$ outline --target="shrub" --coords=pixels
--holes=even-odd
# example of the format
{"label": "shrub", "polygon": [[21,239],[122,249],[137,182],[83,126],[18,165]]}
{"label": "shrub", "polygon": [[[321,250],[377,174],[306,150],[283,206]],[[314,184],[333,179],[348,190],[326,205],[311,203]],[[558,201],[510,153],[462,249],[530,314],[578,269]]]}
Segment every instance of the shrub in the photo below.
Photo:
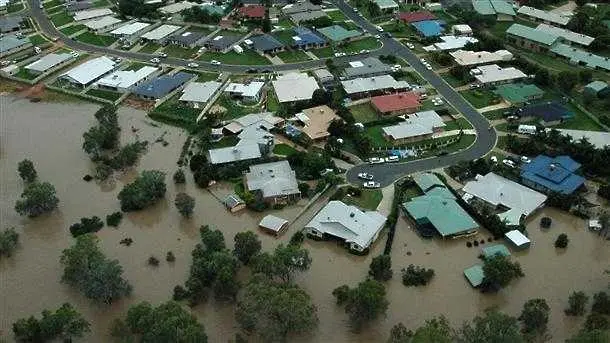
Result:
{"label": "shrub", "polygon": [[302,182],[298,184],[298,188],[301,193],[302,196],[308,197],[309,195],[308,196],[310,189],[310,185],[306,183]]}
{"label": "shrub", "polygon": [[390,255],[385,255],[385,254],[373,258],[370,265],[369,275],[378,281],[386,281],[392,278],[393,273],[391,267],[391,259]]}
{"label": "shrub", "polygon": [[155,170],[150,170],[144,171],[137,177],[135,181],[125,186],[118,195],[121,205],[121,211],[129,211],[140,210],[152,205],[165,195],[166,190],[165,179],[165,173]]}
{"label": "shrub", "polygon": [[148,259],[148,264],[157,267],[160,263],[159,259],[154,256],[150,256]]}
{"label": "shrub", "polygon": [[586,311],[586,306],[589,299],[587,295],[584,292],[580,291],[578,292],[574,292],[570,295],[569,300],[569,307],[566,309],[564,311],[566,315],[575,316],[583,316]]}
{"label": "shrub", "polygon": [[174,174],[173,176],[173,180],[175,184],[184,184],[186,181],[186,179],[184,171],[182,169],[178,169]]}
{"label": "shrub", "polygon": [[303,242],[305,238],[305,236],[302,231],[298,231],[294,233],[289,242],[289,245],[300,246]]}
{"label": "shrub", "polygon": [[411,264],[407,268],[403,270],[402,279],[404,286],[421,286],[425,285],[430,282],[433,277],[435,273],[433,269],[429,269]]}
{"label": "shrub", "polygon": [[565,233],[561,233],[557,238],[554,244],[556,248],[567,248],[569,240],[566,234]]}
{"label": "shrub", "polygon": [[120,223],[123,217],[123,213],[118,211],[106,216],[106,223],[108,226],[117,227]]}
{"label": "shrub", "polygon": [[166,261],[169,262],[174,262],[176,260],[175,256],[172,251],[168,251],[166,255]]}
{"label": "shrub", "polygon": [[186,299],[190,296],[188,291],[182,286],[180,285],[178,285],[174,287],[173,292],[173,297],[172,295],[173,300],[178,301],[180,301]]}
{"label": "shrub", "polygon": [[550,227],[552,223],[552,219],[548,217],[542,217],[540,221],[540,226],[543,228],[548,228]]}
{"label": "shrub", "polygon": [[81,218],[80,223],[76,223],[71,225],[69,229],[73,237],[76,237],[83,234],[99,231],[104,225],[103,221],[97,216],[94,216],[90,218]]}

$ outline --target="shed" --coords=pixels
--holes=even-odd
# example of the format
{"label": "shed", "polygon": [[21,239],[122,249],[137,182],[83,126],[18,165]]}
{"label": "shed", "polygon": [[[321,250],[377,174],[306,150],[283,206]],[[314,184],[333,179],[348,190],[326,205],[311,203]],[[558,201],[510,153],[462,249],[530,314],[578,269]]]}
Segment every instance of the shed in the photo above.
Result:
{"label": "shed", "polygon": [[584,87],[584,93],[587,93],[592,96],[602,98],[606,96],[610,96],[610,87],[607,82],[597,80],[592,82],[588,84]]}
{"label": "shed", "polygon": [[259,227],[277,236],[281,235],[288,227],[288,221],[282,218],[277,217],[272,215],[267,215],[259,222]]}
{"label": "shed", "polygon": [[515,247],[520,248],[527,248],[530,246],[531,240],[526,236],[518,230],[514,230],[510,231],[505,234],[505,238],[512,243]]}
{"label": "shed", "polygon": [[246,208],[246,205],[244,201],[238,196],[234,194],[229,194],[223,201],[223,203],[228,210],[232,213],[234,213],[242,210]]}
{"label": "shed", "polygon": [[464,274],[467,279],[472,286],[474,287],[478,287],[483,281],[484,277],[484,273],[483,269],[481,265],[476,264],[464,270]]}
{"label": "shed", "polygon": [[507,247],[505,245],[501,244],[495,244],[497,245],[493,245],[486,247],[482,249],[483,255],[487,258],[495,256],[495,255],[510,256],[511,254]]}

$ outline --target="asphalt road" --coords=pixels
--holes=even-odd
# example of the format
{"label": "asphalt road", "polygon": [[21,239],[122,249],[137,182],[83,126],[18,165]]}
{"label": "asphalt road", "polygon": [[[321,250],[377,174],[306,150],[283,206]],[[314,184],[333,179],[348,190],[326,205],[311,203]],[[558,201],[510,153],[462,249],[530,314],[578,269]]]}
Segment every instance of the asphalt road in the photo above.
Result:
{"label": "asphalt road", "polygon": [[[403,175],[421,171],[444,167],[463,161],[473,160],[483,156],[493,149],[496,141],[496,133],[486,118],[478,112],[459,94],[434,72],[426,69],[415,54],[396,40],[382,36],[383,48],[367,54],[352,55],[339,58],[332,58],[335,63],[340,64],[368,56],[386,55],[390,54],[402,57],[450,103],[470,121],[477,133],[477,138],[474,144],[467,149],[449,155],[402,163],[375,165],[364,164],[356,166],[347,172],[347,178],[349,182],[356,183],[362,182],[357,177],[358,173],[365,172],[373,174],[382,187],[388,185]],[[57,37],[72,49],[122,57],[126,59],[141,60],[147,61],[154,56],[147,54],[111,49],[83,43],[71,39],[56,29],[43,11],[39,7],[39,0],[29,0],[31,8],[31,15],[38,23],[42,31],[50,37]],[[348,17],[365,30],[374,35],[378,33],[375,27],[365,19],[359,15],[343,0],[334,0],[335,5]],[[324,66],[325,59],[279,65],[257,66],[257,68],[275,71],[300,70]],[[217,66],[207,62],[197,61],[202,69],[221,72],[243,73],[254,66],[229,65],[224,64]],[[164,58],[161,63],[173,66],[185,66],[192,61],[174,58]]]}

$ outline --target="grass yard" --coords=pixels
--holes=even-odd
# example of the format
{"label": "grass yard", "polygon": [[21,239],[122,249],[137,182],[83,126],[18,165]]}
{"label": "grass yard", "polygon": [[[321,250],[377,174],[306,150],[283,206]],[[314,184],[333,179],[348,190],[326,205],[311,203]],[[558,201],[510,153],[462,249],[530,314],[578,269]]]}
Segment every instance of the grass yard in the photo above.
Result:
{"label": "grass yard", "polygon": [[378,115],[372,106],[370,102],[365,103],[349,107],[349,110],[353,115],[356,122],[365,123],[379,119]]}
{"label": "grass yard", "polygon": [[487,119],[492,120],[503,119],[504,117],[504,112],[509,111],[511,110],[507,108],[505,109],[501,109],[485,112],[483,114]]}
{"label": "grass yard", "polygon": [[75,25],[74,25],[63,28],[60,31],[66,35],[70,36],[71,35],[87,28],[83,25],[79,24]]}
{"label": "grass yard", "polygon": [[24,9],[24,5],[20,2],[12,2],[14,3],[10,3],[7,7],[7,13],[11,13],[18,12]]}
{"label": "grass yard", "polygon": [[114,102],[115,101],[119,99],[122,95],[121,93],[116,92],[107,90],[97,89],[91,89],[85,93],[89,95],[99,98],[109,100]]}
{"label": "grass yard", "polygon": [[232,65],[268,65],[272,63],[268,59],[252,50],[244,50],[244,52],[240,54],[234,51],[230,51],[224,54],[217,52],[207,52],[203,54],[198,59],[202,61],[207,61],[216,60],[222,63]]}
{"label": "grass yard", "polygon": [[462,117],[463,118],[458,118],[458,119],[445,122],[446,126],[444,127],[444,131],[458,130],[463,129],[470,129],[473,127],[467,119]]}
{"label": "grass yard", "polygon": [[216,73],[206,72],[190,71],[188,72],[194,73],[198,75],[197,81],[199,82],[212,81],[217,79],[219,75]]}
{"label": "grass yard", "polygon": [[274,154],[279,155],[285,156],[290,155],[297,152],[297,150],[290,146],[286,144],[278,144],[274,146],[273,151]]}
{"label": "grass yard", "polygon": [[143,53],[149,54],[153,53],[163,47],[159,44],[153,43],[148,43],[142,47],[138,52]]}
{"label": "grass yard", "polygon": [[447,83],[453,87],[458,87],[463,86],[467,84],[467,82],[463,80],[459,80],[449,73],[442,73],[440,74],[439,74]]}
{"label": "grass yard", "polygon": [[498,99],[498,96],[488,90],[469,90],[461,91],[460,94],[469,102],[476,108],[482,108],[494,104],[496,99]]}
{"label": "grass yard", "polygon": [[183,104],[178,100],[181,94],[177,94],[160,105],[150,112],[149,115],[153,119],[170,124],[183,127],[187,127],[193,124],[196,120],[202,109],[195,109]]}
{"label": "grass yard", "polygon": [[350,42],[337,49],[341,51],[348,53],[355,53],[359,52],[364,49],[369,50],[375,50],[381,48],[381,44],[377,39],[370,37]]}
{"label": "grass yard", "polygon": [[280,108],[280,104],[275,93],[273,89],[269,89],[267,92],[266,99],[266,105],[267,111],[275,112],[279,110]]}
{"label": "grass yard", "polygon": [[68,14],[68,13],[64,11],[53,15],[50,18],[54,26],[59,27],[67,24],[74,21],[73,17]]}
{"label": "grass yard", "polygon": [[39,76],[39,75],[31,73],[31,72],[24,68],[22,68],[13,76],[23,79],[28,80],[32,80]]}
{"label": "grass yard", "polygon": [[189,59],[191,58],[193,54],[197,53],[198,48],[197,47],[193,48],[185,48],[178,46],[172,45],[165,47],[164,51],[168,56],[173,57],[184,59]]}
{"label": "grass yard", "polygon": [[291,20],[286,17],[282,17],[282,18],[278,23],[276,26],[279,26],[285,28],[291,28],[293,25],[291,21]]}
{"label": "grass yard", "polygon": [[410,83],[414,83],[420,85],[425,85],[427,82],[418,74],[414,71],[411,72],[407,71],[403,71],[401,76],[396,78],[398,80],[404,80]]}
{"label": "grass yard", "polygon": [[402,22],[398,22],[394,21],[394,22],[382,25],[381,25],[384,31],[392,33],[393,36],[397,38],[406,38],[417,37],[417,33],[413,27]]}
{"label": "grass yard", "polygon": [[239,139],[236,135],[230,135],[228,136],[224,136],[220,141],[214,142],[211,144],[211,148],[218,149],[216,148],[221,148],[234,146],[238,143]]}
{"label": "grass yard", "polygon": [[282,61],[286,63],[290,63],[310,60],[310,58],[304,51],[298,50],[294,50],[290,51],[284,51],[277,53],[277,56],[282,59]]}
{"label": "grass yard", "polygon": [[342,11],[337,9],[337,10],[328,11],[324,12],[332,19],[337,22],[343,22],[348,19],[347,18]]}
{"label": "grass yard", "polygon": [[94,45],[99,46],[107,47],[114,43],[117,39],[115,37],[104,35],[99,35],[92,32],[85,32],[75,37],[75,40],[85,43]]}
{"label": "grass yard", "polygon": [[381,125],[377,125],[375,126],[367,127],[366,129],[367,135],[371,140],[371,146],[374,147],[384,147],[390,144],[389,141],[384,138],[383,132],[382,130],[383,126]]}
{"label": "grass yard", "polygon": [[139,62],[133,62],[127,66],[124,70],[130,71],[134,70],[138,70],[145,66],[151,66],[150,64]]}
{"label": "grass yard", "polygon": [[108,0],[97,0],[93,2],[92,7],[96,8],[105,7],[109,5],[109,4]]}
{"label": "grass yard", "polygon": [[574,117],[561,124],[554,126],[554,128],[569,129],[583,130],[596,131],[606,131],[594,121],[585,113],[572,104],[567,104],[566,106],[573,114],[574,112]]}
{"label": "grass yard", "polygon": [[223,107],[227,110],[222,118],[224,120],[235,119],[251,113],[258,113],[262,110],[258,106],[254,106],[250,107],[241,106],[236,103],[226,95],[221,95],[218,99],[214,105],[218,105]]}
{"label": "grass yard", "polygon": [[377,189],[362,189],[360,197],[352,196],[346,193],[346,196],[341,199],[345,204],[352,205],[367,210],[375,210],[383,198],[383,194],[381,190]]}
{"label": "grass yard", "polygon": [[50,0],[52,1],[47,1],[43,3],[43,7],[46,11],[46,9],[54,7],[62,4],[63,3],[59,0]]}
{"label": "grass yard", "polygon": [[38,45],[43,44],[48,42],[48,40],[41,35],[40,34],[36,34],[28,37],[32,45]]}
{"label": "grass yard", "polygon": [[293,38],[292,38],[295,34],[295,32],[291,29],[287,29],[285,30],[278,31],[274,33],[273,34],[273,38],[274,37],[279,41],[289,46],[291,46],[294,42]]}
{"label": "grass yard", "polygon": [[310,51],[319,58],[333,57],[334,55],[334,49],[330,46],[326,47],[312,50]]}

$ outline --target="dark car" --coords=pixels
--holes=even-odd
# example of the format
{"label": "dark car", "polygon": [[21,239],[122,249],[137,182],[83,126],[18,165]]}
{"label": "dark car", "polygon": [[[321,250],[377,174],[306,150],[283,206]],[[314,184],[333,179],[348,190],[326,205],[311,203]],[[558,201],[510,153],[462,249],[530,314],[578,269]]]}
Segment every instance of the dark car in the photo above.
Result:
{"label": "dark car", "polygon": [[390,32],[386,32],[385,31],[384,36],[388,38],[392,38],[392,34]]}
{"label": "dark car", "polygon": [[263,73],[271,73],[272,71],[268,69],[266,69],[261,72]]}
{"label": "dark car", "polygon": [[254,68],[250,68],[246,70],[246,73],[258,73],[258,69]]}
{"label": "dark car", "polygon": [[437,155],[439,156],[443,156],[448,155],[448,151],[444,150],[440,151]]}

